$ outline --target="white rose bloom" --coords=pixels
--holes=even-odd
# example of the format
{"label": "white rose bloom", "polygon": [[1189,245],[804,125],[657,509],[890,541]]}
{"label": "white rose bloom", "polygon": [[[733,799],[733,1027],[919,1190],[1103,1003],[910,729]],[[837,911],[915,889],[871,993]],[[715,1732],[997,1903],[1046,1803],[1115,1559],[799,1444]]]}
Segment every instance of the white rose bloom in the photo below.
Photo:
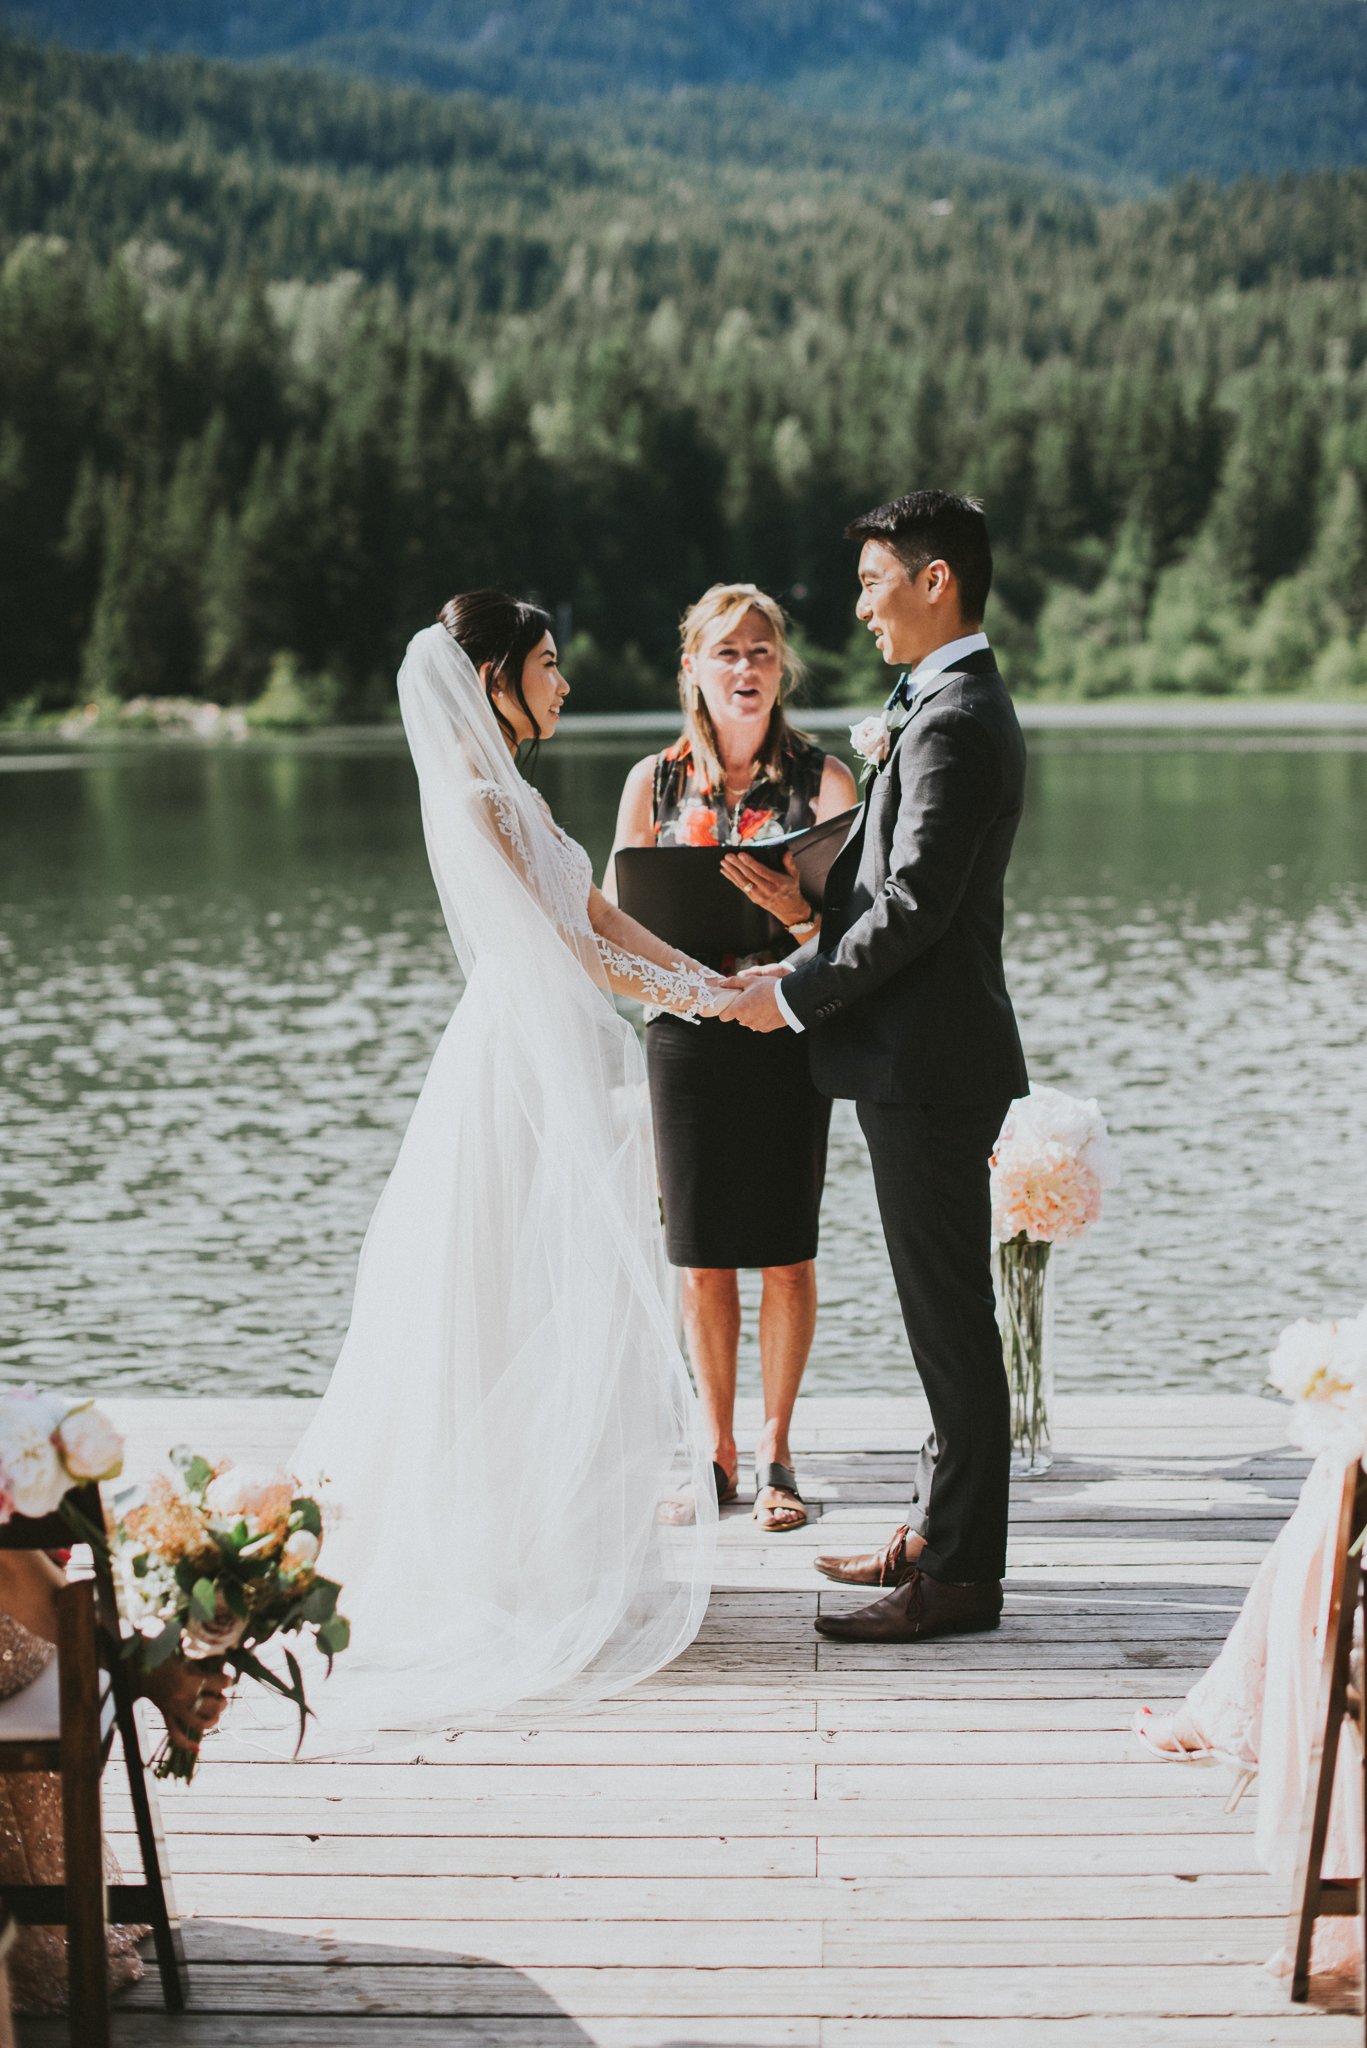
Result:
{"label": "white rose bloom", "polygon": [[102,1481],[117,1477],[123,1469],[124,1441],[102,1410],[91,1401],[72,1408],[58,1427],[56,1442],[71,1478],[79,1482]]}
{"label": "white rose bloom", "polygon": [[886,713],[877,713],[869,716],[850,727],[849,734],[851,747],[866,761],[879,765],[884,761],[889,751],[891,737]]}
{"label": "white rose bloom", "polygon": [[1292,1400],[1303,1401],[1314,1398],[1322,1388],[1329,1368],[1332,1345],[1329,1335],[1330,1326],[1302,1318],[1288,1326],[1282,1333],[1272,1353],[1269,1366],[1269,1378],[1278,1390]]}
{"label": "white rose bloom", "polygon": [[305,1528],[296,1531],[287,1539],[281,1554],[281,1566],[287,1572],[302,1572],[311,1568],[319,1555],[320,1545],[318,1538]]}
{"label": "white rose bloom", "polygon": [[60,1408],[50,1397],[13,1394],[0,1401],[0,1461],[8,1481],[8,1491],[18,1514],[35,1517],[52,1513],[71,1485],[51,1437],[60,1415]]}
{"label": "white rose bloom", "polygon": [[1284,1330],[1272,1353],[1268,1372],[1273,1385],[1296,1404],[1291,1429],[1296,1442],[1315,1454],[1328,1449],[1347,1458],[1367,1453],[1367,1313],[1365,1309],[1356,1318],[1340,1321],[1297,1321]]}
{"label": "white rose bloom", "polygon": [[1058,1145],[1068,1155],[1087,1156],[1088,1163],[1103,1185],[1109,1185],[1115,1177],[1106,1124],[1095,1098],[1079,1098],[1050,1087],[1037,1087],[1011,1105],[1012,1130],[1022,1143]]}

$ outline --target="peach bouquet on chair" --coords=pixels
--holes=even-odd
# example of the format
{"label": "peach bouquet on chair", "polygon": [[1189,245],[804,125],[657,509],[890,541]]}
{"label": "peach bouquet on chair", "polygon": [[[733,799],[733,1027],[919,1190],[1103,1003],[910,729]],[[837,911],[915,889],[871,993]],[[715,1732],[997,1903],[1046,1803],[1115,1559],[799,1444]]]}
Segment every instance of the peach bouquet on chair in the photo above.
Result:
{"label": "peach bouquet on chair", "polygon": [[[138,1502],[115,1518],[107,1543],[123,1614],[134,1632],[129,1651],[149,1670],[178,1652],[190,1659],[215,1659],[234,1677],[248,1677],[290,1700],[298,1712],[300,1745],[310,1713],[298,1658],[285,1648],[286,1679],[258,1656],[259,1648],[277,1635],[310,1636],[331,1670],[332,1659],[349,1644],[349,1622],[337,1611],[341,1586],[317,1570],[324,1530],[322,1509],[286,1471],[217,1465],[183,1448],[170,1455],[174,1474],[154,1477]],[[169,1747],[156,1760],[157,1775],[192,1778],[198,1754]]]}
{"label": "peach bouquet on chair", "polygon": [[0,1525],[17,1515],[38,1518],[55,1513],[72,1488],[117,1477],[122,1470],[124,1447],[122,1438],[94,1402],[28,1386],[0,1389]]}
{"label": "peach bouquet on chair", "polygon": [[1011,1103],[991,1157],[992,1230],[999,1325],[1011,1398],[1012,1469],[1024,1473],[1045,1471],[1052,1461],[1052,1250],[1056,1244],[1079,1240],[1101,1216],[1103,1190],[1114,1178],[1105,1122],[1097,1104],[1045,1086]]}

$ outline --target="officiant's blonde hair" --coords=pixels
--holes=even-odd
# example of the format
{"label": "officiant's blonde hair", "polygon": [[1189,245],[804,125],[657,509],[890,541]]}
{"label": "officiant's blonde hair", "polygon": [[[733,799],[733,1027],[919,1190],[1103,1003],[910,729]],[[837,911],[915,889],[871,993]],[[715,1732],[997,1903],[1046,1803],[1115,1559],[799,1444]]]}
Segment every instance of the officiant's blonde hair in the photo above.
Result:
{"label": "officiant's blonde hair", "polygon": [[684,727],[699,783],[708,788],[718,787],[724,774],[715,729],[698,684],[682,667],[683,657],[694,660],[735,628],[752,611],[759,613],[773,633],[781,664],[781,681],[766,737],[757,757],[757,766],[774,774],[780,770],[793,732],[784,710],[785,700],[804,678],[803,664],[789,643],[787,618],[779,603],[752,583],[718,583],[710,587],[688,610],[681,621],[679,691]]}

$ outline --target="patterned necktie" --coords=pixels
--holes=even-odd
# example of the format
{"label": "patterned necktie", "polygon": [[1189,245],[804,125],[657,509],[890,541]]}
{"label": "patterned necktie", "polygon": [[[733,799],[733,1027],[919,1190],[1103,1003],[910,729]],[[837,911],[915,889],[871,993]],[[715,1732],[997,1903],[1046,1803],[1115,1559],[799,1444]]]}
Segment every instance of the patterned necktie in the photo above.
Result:
{"label": "patterned necktie", "polygon": [[890,712],[900,708],[910,709],[914,703],[917,692],[913,683],[912,672],[904,672],[886,700],[885,711]]}

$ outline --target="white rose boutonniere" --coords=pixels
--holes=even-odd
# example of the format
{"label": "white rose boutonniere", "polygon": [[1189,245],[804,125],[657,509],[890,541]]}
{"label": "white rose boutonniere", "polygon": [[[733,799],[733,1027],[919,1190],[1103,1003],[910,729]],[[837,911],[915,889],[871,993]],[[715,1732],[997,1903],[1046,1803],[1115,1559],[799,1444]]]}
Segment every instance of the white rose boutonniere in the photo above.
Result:
{"label": "white rose boutonniere", "polygon": [[909,708],[899,705],[890,711],[886,709],[870,716],[849,727],[850,746],[864,761],[863,780],[867,780],[881,768],[888,759],[895,734],[907,722]]}

